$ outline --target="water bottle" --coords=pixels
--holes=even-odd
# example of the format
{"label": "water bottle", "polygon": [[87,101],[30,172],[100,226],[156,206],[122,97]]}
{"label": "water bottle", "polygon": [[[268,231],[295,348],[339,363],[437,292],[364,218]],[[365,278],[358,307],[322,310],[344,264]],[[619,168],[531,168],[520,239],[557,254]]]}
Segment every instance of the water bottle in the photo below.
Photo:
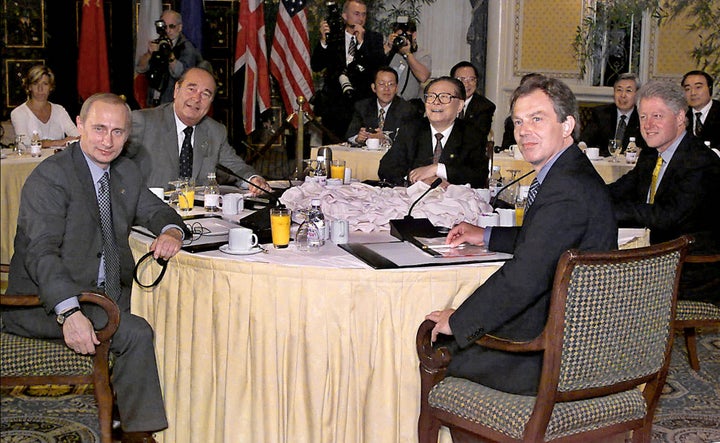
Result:
{"label": "water bottle", "polygon": [[206,212],[215,212],[219,211],[219,205],[220,191],[215,172],[208,173],[207,182],[206,186],[204,188],[204,207]]}
{"label": "water bottle", "polygon": [[638,153],[638,148],[635,141],[635,137],[629,137],[629,141],[626,150],[626,163],[634,163],[637,161]]}
{"label": "water bottle", "polygon": [[502,188],[503,184],[502,181],[502,177],[500,173],[500,166],[492,166],[492,173],[489,182],[489,188],[491,197],[495,197],[498,191]]}
{"label": "water bottle", "polygon": [[309,218],[317,227],[320,234],[321,246],[326,242],[324,241],[329,239],[329,230],[326,223],[324,215],[321,208],[321,201],[318,199],[311,199],[311,208],[309,212]]}
{"label": "water bottle", "polygon": [[318,184],[322,186],[325,186],[327,182],[327,171],[325,157],[320,154],[317,158],[317,164],[315,172],[315,179]]}
{"label": "water bottle", "polygon": [[299,214],[303,217],[303,221],[297,230],[295,239],[297,250],[304,252],[309,252],[313,253],[318,252],[322,242],[321,236],[316,224],[310,220],[309,211],[307,210],[301,210]]}
{"label": "water bottle", "polygon": [[42,143],[40,135],[37,131],[33,131],[31,139],[30,151],[31,157],[40,157],[42,154],[41,150],[42,148]]}

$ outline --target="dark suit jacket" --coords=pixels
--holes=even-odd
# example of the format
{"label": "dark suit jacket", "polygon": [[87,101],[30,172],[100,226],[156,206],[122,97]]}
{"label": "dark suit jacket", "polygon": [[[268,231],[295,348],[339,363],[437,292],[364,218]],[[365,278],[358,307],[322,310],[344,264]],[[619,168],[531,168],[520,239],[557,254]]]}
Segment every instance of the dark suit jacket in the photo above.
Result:
{"label": "dark suit jacket", "polygon": [[460,305],[449,320],[455,342],[463,349],[454,354],[450,366],[450,372],[502,391],[526,394],[535,394],[539,382],[542,360],[540,354],[516,355],[486,349],[473,343],[476,339],[487,333],[513,340],[528,340],[537,336],[545,326],[555,270],[560,255],[567,249],[576,248],[585,251],[605,251],[617,248],[617,226],[613,217],[609,194],[602,179],[576,145],[572,145],[561,154],[550,169],[539,189],[534,202],[526,212],[523,227],[505,228],[493,228],[488,246],[490,250],[513,253],[513,259],[507,262]]}
{"label": "dark suit jacket", "polygon": [[[23,188],[13,255],[11,263],[8,293],[39,295],[48,314],[60,302],[83,291],[96,289],[103,242],[96,193],[90,172],[78,142],[69,148],[43,161],[29,176]],[[156,234],[169,223],[184,227],[184,223],[177,213],[148,190],[136,164],[119,156],[111,165],[110,176],[113,221],[121,265],[122,296],[118,303],[122,311],[129,312],[134,262],[128,242],[132,225],[143,225]]]}
{"label": "dark suit jacket", "polygon": [[493,117],[496,107],[496,105],[487,98],[476,92],[473,97],[468,106],[464,111],[462,120],[474,125],[478,131],[478,138],[487,141],[488,135],[492,126]]}
{"label": "dark suit jacket", "polygon": [[[580,140],[585,142],[588,147],[599,147],[601,156],[609,156],[608,145],[608,141],[615,137],[617,117],[617,106],[613,103],[594,107],[591,112],[592,116],[586,127],[582,129]],[[630,137],[634,137],[638,147],[643,148],[647,146],[640,132],[639,118],[637,109],[635,108],[628,121],[622,142],[623,149],[627,147]]]}
{"label": "dark suit jacket", "polygon": [[[449,182],[453,184],[464,184],[468,183],[474,188],[482,188],[487,186],[488,168],[488,160],[485,150],[486,141],[479,134],[476,127],[467,124],[461,120],[456,120],[451,133],[444,145],[440,160],[446,167]],[[380,162],[378,173],[380,178],[397,184],[402,183],[404,178],[411,169],[432,164],[434,145],[431,134],[430,124],[427,119],[423,119],[415,126],[405,131],[401,130],[393,145],[383,157]]]}
{"label": "dark suit jacket", "polygon": [[[358,101],[354,106],[354,113],[346,134],[345,138],[348,139],[357,135],[361,127],[370,128],[368,127],[377,128],[378,124],[378,111],[377,98],[373,97]],[[385,117],[384,131],[393,131],[392,137],[395,137],[398,129],[407,127],[417,115],[415,108],[409,103],[398,96],[396,96],[390,106]]]}
{"label": "dark suit jacket", "polygon": [[[712,104],[703,126],[703,130],[697,138],[702,141],[711,141],[711,148],[715,148],[720,149],[720,100],[712,100]],[[693,133],[695,122],[694,110],[691,108],[687,110],[687,115],[689,123],[688,128],[690,133]]]}
{"label": "dark suit jacket", "polygon": [[[179,170],[179,150],[173,104],[169,103],[154,108],[132,111],[133,128],[124,155],[134,160],[140,169],[149,187],[160,187],[169,188],[169,182],[178,178]],[[221,164],[229,168],[239,175],[247,179],[258,173],[241,159],[229,144],[225,126],[209,117],[205,117],[194,129],[193,164],[193,175],[198,185],[206,183],[208,173],[216,171],[216,165]]]}
{"label": "dark suit jacket", "polygon": [[[341,140],[346,132],[352,116],[354,103],[358,100],[374,96],[370,87],[377,69],[384,63],[385,57],[383,46],[383,36],[377,32],[366,30],[363,43],[357,51],[354,62],[346,66],[344,40],[329,42],[327,48],[323,48],[319,41],[314,49],[311,58],[311,67],[314,72],[324,71],[323,88],[313,96],[312,101],[316,115],[322,117],[322,124]],[[352,99],[343,95],[338,76],[345,70],[355,91]]]}

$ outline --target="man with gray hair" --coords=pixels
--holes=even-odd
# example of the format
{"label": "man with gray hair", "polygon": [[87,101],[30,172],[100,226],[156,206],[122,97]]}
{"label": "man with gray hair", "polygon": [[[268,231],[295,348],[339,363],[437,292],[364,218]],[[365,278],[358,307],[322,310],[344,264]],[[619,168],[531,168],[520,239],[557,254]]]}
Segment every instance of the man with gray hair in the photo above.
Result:
{"label": "man with gray hair", "polygon": [[[720,213],[720,159],[686,130],[686,114],[687,104],[681,86],[669,82],[653,81],[642,87],[637,94],[641,133],[648,147],[642,150],[635,168],[609,186],[616,218],[621,227],[645,227],[650,229],[650,243],[658,243],[673,239],[685,234],[693,234],[696,239],[693,249],[694,253],[720,253],[720,225],[717,221]],[[720,285],[720,267],[706,265],[705,269],[687,264],[683,268],[680,292],[680,298],[693,299],[720,303],[718,292],[709,291],[708,278],[714,278]]]}
{"label": "man with gray hair", "polygon": [[582,134],[579,140],[585,142],[587,146],[599,148],[602,156],[609,156],[608,143],[610,139],[619,139],[623,148],[627,147],[630,137],[634,137],[637,145],[642,148],[646,147],[641,136],[637,110],[635,104],[636,93],[640,86],[640,81],[635,73],[625,73],[618,76],[613,86],[614,102],[610,104],[593,107],[591,111],[591,117],[585,128],[582,128]]}

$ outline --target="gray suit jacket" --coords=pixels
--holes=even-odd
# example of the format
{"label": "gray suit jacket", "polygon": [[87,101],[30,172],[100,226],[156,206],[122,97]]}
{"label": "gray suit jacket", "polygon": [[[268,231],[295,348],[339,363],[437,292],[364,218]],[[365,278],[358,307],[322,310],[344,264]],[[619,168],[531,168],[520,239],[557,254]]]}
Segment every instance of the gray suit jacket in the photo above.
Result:
{"label": "gray suit jacket", "polygon": [[[169,182],[178,178],[179,170],[179,150],[173,103],[167,103],[154,108],[133,111],[132,116],[133,123],[131,135],[124,154],[136,161],[149,187],[160,187],[169,188]],[[193,176],[199,186],[206,183],[208,173],[216,171],[216,165],[221,164],[229,168],[242,177],[248,179],[258,173],[248,165],[235,152],[228,142],[226,126],[206,116],[194,129],[193,162]]]}
{"label": "gray suit jacket", "polygon": [[[31,174],[23,186],[14,253],[11,262],[8,294],[39,294],[46,310],[49,314],[58,303],[83,291],[96,290],[102,247],[102,237],[98,205],[91,174],[78,142],[69,148],[43,161]],[[134,261],[128,241],[132,225],[143,225],[158,235],[167,224],[185,225],[175,211],[151,193],[144,185],[140,172],[132,161],[120,157],[113,162],[110,171],[111,197],[114,227],[121,265],[122,296],[118,301],[121,311],[129,313]],[[40,310],[23,310],[24,314],[31,315],[30,311]]]}

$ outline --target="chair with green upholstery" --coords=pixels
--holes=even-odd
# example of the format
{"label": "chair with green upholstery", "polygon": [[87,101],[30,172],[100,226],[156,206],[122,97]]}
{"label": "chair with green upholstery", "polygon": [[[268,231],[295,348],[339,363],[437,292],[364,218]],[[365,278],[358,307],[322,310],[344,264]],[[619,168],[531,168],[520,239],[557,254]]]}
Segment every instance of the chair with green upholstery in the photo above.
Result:
{"label": "chair with green upholstery", "polygon": [[455,441],[496,441],[500,442],[581,441],[633,431],[633,441],[649,442],[653,416],[667,374],[673,338],[672,320],[674,316],[680,271],[690,238],[684,237],[673,241],[643,248],[598,253],[567,251],[561,256],[556,271],[547,323],[542,333],[532,341],[520,343],[486,335],[476,342],[480,345],[509,352],[543,351],[543,363],[538,396],[515,395],[495,390],[465,379],[446,376],[447,367],[452,357],[447,347],[434,348],[430,341],[430,334],[435,322],[425,320],[418,330],[417,341],[421,378],[421,409],[418,427],[420,443],[436,442],[440,425],[449,427]]}
{"label": "chair with green upholstery", "polygon": [[[707,302],[684,300],[678,300],[675,321],[675,328],[683,331],[688,355],[689,364],[697,372],[700,368],[697,352],[696,336],[698,328],[705,328],[709,327],[720,328],[720,307]],[[685,259],[685,263],[713,263],[720,262],[720,254],[709,254],[707,255],[688,255]],[[717,276],[706,284],[720,292],[720,287],[717,286]]]}
{"label": "chair with green upholstery", "polygon": [[[60,340],[50,340],[21,337],[4,332],[0,333],[0,384],[4,387],[13,386],[53,384],[67,385],[94,384],[94,395],[97,403],[102,443],[112,443],[112,418],[113,398],[109,375],[109,351],[110,341],[119,324],[119,309],[115,302],[100,294],[85,292],[78,297],[81,304],[91,303],[98,305],[106,311],[108,320],[105,327],[95,332],[100,343],[96,348],[96,354],[92,356],[79,355],[69,348]],[[15,295],[1,294],[0,303],[3,309],[14,309],[41,306],[39,297],[32,295]]]}

